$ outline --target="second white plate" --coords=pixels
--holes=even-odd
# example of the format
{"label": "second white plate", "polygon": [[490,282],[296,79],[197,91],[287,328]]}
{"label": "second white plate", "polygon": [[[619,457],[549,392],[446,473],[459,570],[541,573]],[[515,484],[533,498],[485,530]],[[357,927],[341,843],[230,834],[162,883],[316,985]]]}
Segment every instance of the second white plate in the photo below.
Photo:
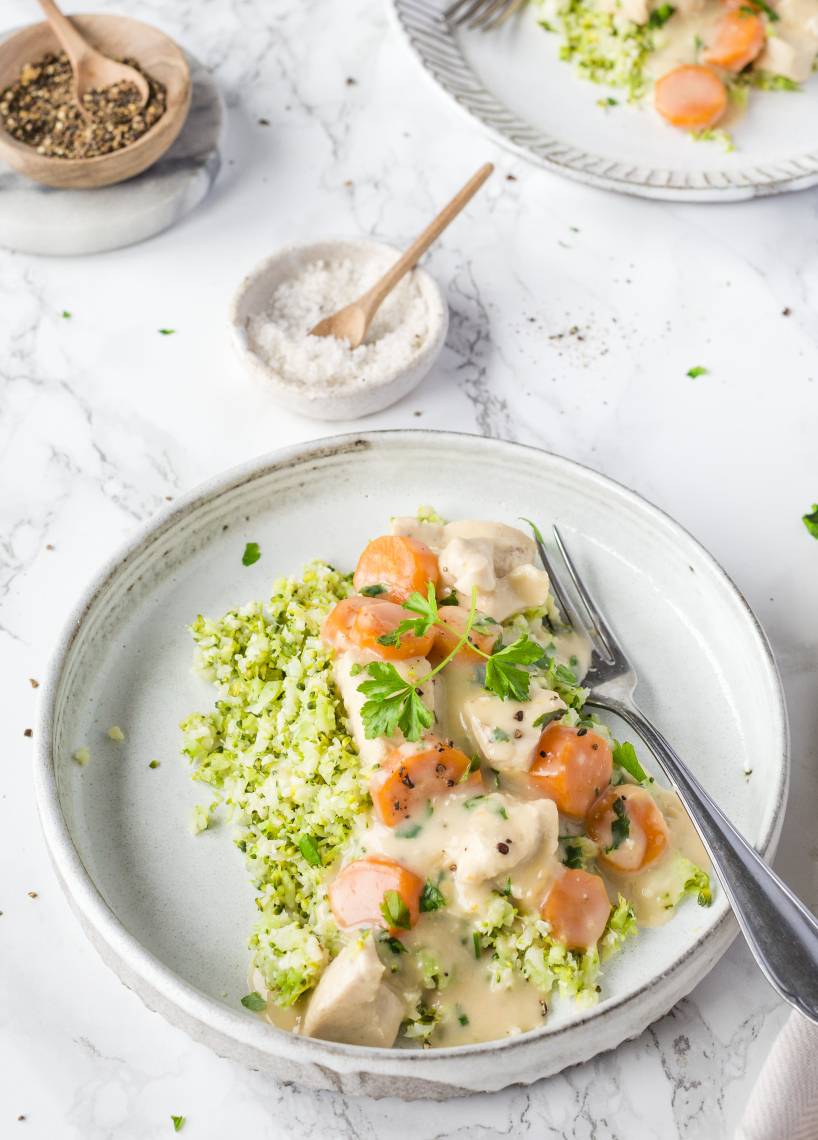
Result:
{"label": "second white plate", "polygon": [[[728,154],[718,142],[697,142],[663,124],[649,106],[626,106],[620,93],[578,78],[570,64],[559,60],[559,36],[547,33],[537,25],[537,6],[533,4],[498,29],[487,33],[452,28],[441,16],[451,0],[390,0],[399,24],[423,66],[439,86],[504,144],[558,173],[601,188],[649,198],[688,201],[734,201],[802,189],[818,184],[818,145],[814,126],[818,117],[818,76],[813,76],[802,93],[754,92],[749,111],[733,130],[736,150]],[[608,93],[620,100],[616,107],[602,108],[597,102]]]}

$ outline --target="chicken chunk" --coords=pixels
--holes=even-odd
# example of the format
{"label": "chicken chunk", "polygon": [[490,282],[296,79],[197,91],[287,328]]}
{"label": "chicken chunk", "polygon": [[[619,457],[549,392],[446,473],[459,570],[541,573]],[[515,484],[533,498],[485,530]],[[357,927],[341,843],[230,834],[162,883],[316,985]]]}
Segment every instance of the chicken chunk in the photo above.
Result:
{"label": "chicken chunk", "polygon": [[[384,737],[369,739],[365,736],[361,711],[366,698],[359,690],[359,686],[368,678],[364,672],[352,672],[357,662],[353,653],[337,654],[334,664],[334,676],[347,713],[354,741],[365,765],[376,766],[404,740],[401,734],[395,740]],[[413,680],[428,673],[431,667],[425,658],[411,658],[391,662],[402,677]],[[420,687],[424,703],[435,713],[436,683],[434,679]]]}
{"label": "chicken chunk", "polygon": [[500,524],[465,520],[445,525],[444,532],[445,543],[439,553],[441,581],[469,599],[474,588],[477,592],[477,609],[498,622],[518,612],[545,604],[548,596],[549,583],[547,573],[534,565],[535,545],[522,531]]}
{"label": "chicken chunk", "polygon": [[482,755],[493,767],[502,771],[528,771],[534,756],[534,752],[542,732],[542,723],[535,725],[536,720],[565,708],[565,704],[555,691],[532,688],[530,698],[527,702],[505,700],[489,693],[467,700],[464,704],[462,714],[463,723],[471,739]]}
{"label": "chicken chunk", "polygon": [[818,45],[818,37],[811,37],[806,32],[801,36],[797,37],[791,34],[789,38],[782,35],[770,36],[758,61],[758,66],[760,70],[800,83],[806,81],[811,75]]}
{"label": "chicken chunk", "polygon": [[386,971],[378,956],[373,937],[370,933],[363,939],[349,943],[325,970],[309,1001],[303,1025],[304,1035],[330,1041],[377,1047],[391,1047],[396,1039],[404,1012],[404,1004],[383,979]]}
{"label": "chicken chunk", "polygon": [[559,827],[558,812],[553,802],[544,799],[525,802],[516,801],[496,792],[471,807],[469,824],[447,846],[446,855],[454,869],[454,880],[459,904],[464,910],[473,912],[479,909],[486,896],[487,888],[535,859],[547,860],[557,849]]}

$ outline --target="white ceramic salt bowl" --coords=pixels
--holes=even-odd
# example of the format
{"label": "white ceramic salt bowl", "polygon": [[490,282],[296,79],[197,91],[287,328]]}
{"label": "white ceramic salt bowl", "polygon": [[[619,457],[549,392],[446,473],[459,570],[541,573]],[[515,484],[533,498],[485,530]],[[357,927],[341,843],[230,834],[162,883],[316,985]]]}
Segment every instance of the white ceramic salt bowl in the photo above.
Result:
{"label": "white ceramic salt bowl", "polygon": [[[248,333],[248,320],[265,310],[276,288],[311,262],[342,257],[355,263],[373,266],[373,283],[401,253],[393,246],[367,239],[334,239],[311,244],[286,247],[259,264],[241,283],[231,303],[230,319],[233,344],[244,367],[267,387],[272,398],[290,410],[315,419],[330,421],[355,419],[379,412],[397,402],[418,386],[434,364],[443,346],[448,328],[448,308],[444,293],[429,273],[418,267],[413,272],[429,313],[427,336],[410,365],[401,367],[375,381],[351,388],[301,387],[288,382],[255,351]],[[340,298],[338,309],[355,298]]]}

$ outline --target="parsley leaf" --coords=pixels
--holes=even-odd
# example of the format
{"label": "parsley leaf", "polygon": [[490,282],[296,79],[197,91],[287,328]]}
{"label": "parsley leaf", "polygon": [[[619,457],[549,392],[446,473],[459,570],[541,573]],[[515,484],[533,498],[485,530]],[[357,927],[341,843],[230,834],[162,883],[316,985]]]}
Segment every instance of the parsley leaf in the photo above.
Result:
{"label": "parsley leaf", "polygon": [[72,315],[71,311],[66,310],[61,311],[61,317],[64,319],[71,319]]}
{"label": "parsley leaf", "polygon": [[446,905],[445,899],[441,891],[431,881],[427,880],[421,893],[419,906],[420,912],[430,912],[438,910]]}
{"label": "parsley leaf", "polygon": [[530,674],[519,666],[533,664],[542,659],[543,653],[542,647],[525,634],[512,644],[500,648],[491,654],[486,664],[486,673],[484,687],[504,699],[514,698],[520,702],[529,699]]}
{"label": "parsley leaf", "polygon": [[674,6],[669,3],[662,3],[660,6],[652,11],[648,20],[648,27],[653,28],[661,28],[672,16],[676,10]]}
{"label": "parsley leaf", "polygon": [[175,334],[176,330],[168,328],[162,328],[158,330],[159,334],[163,336],[167,336]]}
{"label": "parsley leaf", "polygon": [[478,960],[481,956],[481,949],[482,951],[480,936],[477,931],[473,931],[472,938],[474,957]]}
{"label": "parsley leaf", "polygon": [[752,0],[752,6],[749,11],[753,11],[753,8],[760,8],[767,17],[770,22],[778,22],[780,18],[779,14],[771,6],[766,0]]}
{"label": "parsley leaf", "polygon": [[495,727],[490,734],[490,739],[494,742],[506,742],[511,739],[510,735],[506,731],[499,727]]}
{"label": "parsley leaf", "polygon": [[387,890],[384,895],[380,910],[390,929],[394,928],[401,929],[411,929],[411,920],[409,910],[405,902],[397,890]]}
{"label": "parsley leaf", "polygon": [[360,592],[363,596],[372,597],[377,597],[382,595],[388,593],[388,587],[381,583],[375,583],[361,588]]}
{"label": "parsley leaf", "polygon": [[258,543],[252,542],[247,542],[242,558],[242,565],[249,566],[258,561],[261,557],[261,551]]}
{"label": "parsley leaf", "polygon": [[624,797],[620,796],[613,801],[612,807],[614,815],[611,832],[612,836],[612,843],[606,848],[607,852],[615,850],[628,838],[630,829],[630,822],[627,814]]}
{"label": "parsley leaf", "polygon": [[174,1131],[178,1133],[183,1128],[187,1118],[183,1115],[171,1115],[171,1120],[173,1125]]}
{"label": "parsley leaf", "polygon": [[802,516],[802,520],[807,530],[814,538],[818,539],[818,504],[813,504],[812,513],[807,513]]}
{"label": "parsley leaf", "polygon": [[686,375],[690,378],[695,379],[708,373],[708,368],[698,365],[688,369]]}
{"label": "parsley leaf", "polygon": [[246,1008],[254,1012],[259,1012],[265,1009],[267,1005],[266,1001],[256,990],[241,998],[241,1004]]}
{"label": "parsley leaf", "polygon": [[562,860],[563,865],[570,869],[584,869],[583,851],[580,845],[575,843],[566,842],[564,848],[564,852]]}
{"label": "parsley leaf", "polygon": [[397,938],[390,936],[384,931],[379,937],[379,941],[388,947],[392,953],[397,955],[408,952],[407,947]]}
{"label": "parsley leaf", "polygon": [[612,753],[614,764],[623,769],[635,779],[641,783],[647,783],[652,782],[652,778],[643,769],[638,759],[633,745],[629,742],[619,742],[615,741]]}
{"label": "parsley leaf", "polygon": [[318,847],[313,837],[308,834],[304,834],[299,838],[298,843],[299,848],[305,860],[311,865],[317,867],[322,865],[322,858]]}
{"label": "parsley leaf", "polygon": [[555,719],[564,715],[565,709],[556,709],[542,714],[533,721],[532,727],[544,727],[550,723]]}
{"label": "parsley leaf", "polygon": [[357,688],[367,699],[362,707],[361,712],[366,738],[372,739],[382,736],[394,736],[399,727],[407,741],[416,741],[433,722],[433,714],[424,703],[414,687],[402,677],[391,662],[372,662],[366,668],[370,678]]}

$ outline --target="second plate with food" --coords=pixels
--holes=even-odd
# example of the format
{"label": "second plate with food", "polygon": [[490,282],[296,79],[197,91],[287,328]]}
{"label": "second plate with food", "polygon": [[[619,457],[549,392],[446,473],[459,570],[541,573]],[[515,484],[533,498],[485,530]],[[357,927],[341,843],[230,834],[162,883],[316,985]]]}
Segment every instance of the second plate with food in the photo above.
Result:
{"label": "second plate with food", "polygon": [[[514,527],[522,516],[561,526],[583,574],[631,653],[640,678],[639,700],[745,835],[763,852],[771,853],[781,824],[787,785],[786,721],[778,678],[763,634],[739,594],[709,555],[675,523],[631,492],[572,462],[530,448],[451,433],[399,431],[347,436],[290,448],[214,479],[143,530],[106,568],[71,615],[42,694],[35,782],[46,839],[71,903],[100,954],[147,1004],[217,1051],[284,1079],[378,1096],[444,1096],[532,1081],[632,1038],[689,991],[723,954],[736,929],[718,886],[711,907],[683,901],[669,923],[627,938],[596,976],[555,951],[539,962],[534,944],[528,966],[545,968],[582,999],[531,1004],[527,994],[488,1041],[475,986],[459,987],[473,959],[480,986],[504,986],[510,958],[525,958],[533,931],[516,930],[517,883],[478,895],[478,930],[457,949],[456,978],[445,980],[429,955],[426,989],[455,992],[462,1004],[449,1035],[430,1035],[434,1048],[423,1048],[426,1010],[405,1021],[397,1048],[380,1048],[364,1025],[366,1045],[319,1039],[328,1027],[326,1006],[311,1009],[312,1037],[262,1019],[264,980],[251,973],[252,954],[276,952],[272,979],[281,994],[300,986],[334,924],[319,906],[306,933],[288,922],[356,804],[371,825],[368,802],[355,783],[356,747],[344,730],[332,732],[334,691],[314,668],[322,652],[317,631],[368,541],[428,503],[447,519],[479,518]],[[387,764],[372,797],[387,834],[374,862],[389,927],[378,950],[383,964],[415,953],[414,909],[436,912],[469,887],[464,868],[479,872],[468,835],[494,836],[484,854],[499,862],[536,827],[556,837],[556,812],[526,806],[502,771],[514,767],[514,741],[534,727],[517,717],[481,722],[483,679],[467,676],[473,727],[502,778],[497,789],[445,747],[442,778],[473,781],[449,811],[459,833],[439,840],[463,848],[446,875],[418,886],[395,868],[397,849],[446,824],[444,803],[404,820],[419,774],[434,781],[438,768],[411,760],[405,774]],[[423,533],[460,584],[471,574],[481,599],[480,541],[476,530],[439,531],[435,519]],[[493,530],[497,576],[538,606],[543,575],[502,528]],[[376,556],[356,585],[386,621],[394,586],[389,566]],[[329,896],[337,920],[367,901],[359,872]],[[565,671],[550,679],[569,705],[572,699],[571,668],[581,664],[582,647],[562,645]],[[612,815],[598,837],[610,863],[631,849]],[[299,575],[313,558],[330,565],[283,589],[270,601],[274,579]],[[329,628],[344,644],[357,624],[354,605]],[[353,970],[378,961],[366,938],[351,954]],[[485,653],[498,651],[490,621],[474,640]],[[350,658],[348,706],[366,666]],[[280,754],[278,781],[265,783],[270,752]],[[560,849],[563,868],[588,855],[581,842],[574,853]],[[372,1016],[402,1020],[372,998]],[[414,715],[433,697],[419,682]],[[565,915],[552,907],[545,917],[553,933]],[[193,671],[195,639],[206,675]],[[251,875],[253,855],[264,861],[264,875]],[[216,800],[239,804],[231,820]],[[624,910],[610,940],[627,931]],[[300,854],[295,863],[286,853],[295,836]],[[388,715],[384,702],[361,717]],[[493,929],[506,922],[514,945]],[[453,630],[466,615],[450,608]]]}
{"label": "second plate with food", "polygon": [[[538,22],[548,14],[540,3],[531,3],[495,31],[456,29],[442,17],[450,0],[390,0],[398,22],[420,62],[437,84],[464,110],[478,120],[503,143],[555,172],[601,188],[650,198],[689,201],[733,201],[805,188],[818,183],[818,156],[814,128],[818,107],[818,75],[807,79],[800,90],[749,90],[749,108],[740,116],[734,107],[727,116],[733,148],[717,131],[714,138],[696,140],[664,123],[648,104],[628,105],[626,90],[598,85],[578,76],[573,63],[559,58],[564,35],[545,31]],[[600,32],[589,19],[582,34],[593,40]],[[770,74],[765,80],[772,87],[789,86],[782,78]],[[638,46],[623,41],[622,53],[631,59]],[[664,14],[673,5],[653,5]],[[577,13],[573,38],[580,37]],[[803,19],[817,20],[805,10]]]}

